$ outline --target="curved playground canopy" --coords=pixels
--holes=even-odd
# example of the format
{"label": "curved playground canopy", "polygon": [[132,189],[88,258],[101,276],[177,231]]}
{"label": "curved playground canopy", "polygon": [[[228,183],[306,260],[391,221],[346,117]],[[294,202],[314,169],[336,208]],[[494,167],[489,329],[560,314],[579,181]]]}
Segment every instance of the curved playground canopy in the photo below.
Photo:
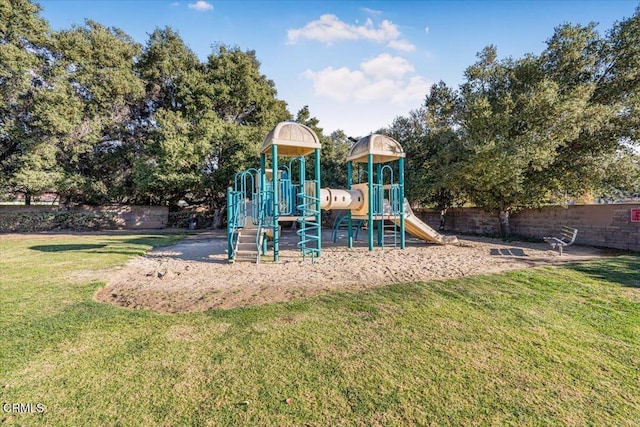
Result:
{"label": "curved playground canopy", "polygon": [[356,163],[367,163],[369,154],[373,154],[373,163],[384,163],[396,160],[405,157],[405,153],[401,145],[394,139],[385,135],[377,134],[372,134],[362,138],[353,145],[348,153],[347,160]]}
{"label": "curved playground canopy", "polygon": [[261,153],[270,154],[273,145],[278,146],[278,155],[289,156],[305,156],[314,152],[315,149],[321,149],[321,144],[315,132],[305,125],[293,122],[280,122],[268,133],[263,142],[261,148]]}

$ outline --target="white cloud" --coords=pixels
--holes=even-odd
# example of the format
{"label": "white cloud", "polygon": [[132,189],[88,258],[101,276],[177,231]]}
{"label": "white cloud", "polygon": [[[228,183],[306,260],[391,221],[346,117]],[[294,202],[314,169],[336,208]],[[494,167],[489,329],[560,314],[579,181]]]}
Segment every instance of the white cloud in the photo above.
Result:
{"label": "white cloud", "polygon": [[372,76],[377,79],[380,79],[388,77],[395,78],[399,78],[408,73],[415,71],[414,66],[405,59],[401,57],[392,57],[389,53],[384,53],[370,60],[361,63],[362,70],[367,74]]}
{"label": "white cloud", "polygon": [[329,67],[319,71],[306,70],[302,75],[311,80],[313,84],[314,94],[320,97],[329,98],[343,103],[352,102],[358,104],[364,104],[376,101],[383,101],[392,105],[405,107],[413,103],[421,101],[429,90],[430,84],[424,77],[416,75],[409,77],[408,74],[414,72],[415,68],[406,59],[385,54],[381,54],[375,58],[361,63],[359,70],[351,70],[345,66],[337,69]]}
{"label": "white cloud", "polygon": [[362,10],[366,13],[372,15],[378,15],[382,14],[382,11],[378,10],[375,10],[367,7],[363,7]]}
{"label": "white cloud", "polygon": [[327,44],[331,44],[334,40],[353,39],[357,39],[357,35],[354,29],[359,27],[351,26],[341,21],[334,15],[327,14],[321,16],[319,20],[313,21],[307,24],[302,29],[294,29],[288,30],[288,42],[294,43],[303,38],[320,41]]}
{"label": "white cloud", "polygon": [[429,28],[427,25],[424,30],[426,34],[428,34],[430,29]]}
{"label": "white cloud", "polygon": [[354,95],[356,102],[361,104],[383,99],[391,99],[393,95],[398,89],[398,82],[391,79],[381,79],[383,80],[371,81],[361,87],[360,87]]}
{"label": "white cloud", "polygon": [[394,94],[391,100],[394,105],[408,105],[417,101],[421,102],[430,90],[433,83],[428,81],[422,76],[412,76],[408,83],[407,83],[396,92]]}
{"label": "white cloud", "polygon": [[197,2],[193,3],[189,3],[188,7],[192,9],[194,9],[198,11],[206,11],[213,10],[213,5],[212,5],[206,1],[202,0],[198,0]]}
{"label": "white cloud", "polygon": [[175,2],[171,3],[172,8],[173,7],[176,7],[180,5],[180,3],[178,2]]}
{"label": "white cloud", "polygon": [[302,39],[316,40],[328,45],[340,40],[366,40],[381,43],[385,43],[392,48],[405,51],[415,50],[415,46],[400,38],[401,34],[396,25],[385,19],[376,27],[370,18],[362,25],[350,25],[339,19],[336,15],[330,14],[324,14],[317,20],[307,23],[304,27],[297,29],[289,29],[287,35],[288,43],[293,44]]}
{"label": "white cloud", "polygon": [[357,28],[358,33],[363,37],[361,38],[382,42],[396,39],[401,35],[395,24],[387,20],[383,20],[380,24],[377,30],[375,28],[371,19],[367,19],[365,25]]}
{"label": "white cloud", "polygon": [[400,39],[401,40],[391,40],[388,44],[387,46],[391,48],[395,49],[399,51],[410,52],[415,51],[416,47],[408,41]]}
{"label": "white cloud", "polygon": [[367,85],[367,80],[364,74],[360,71],[350,71],[347,67],[343,67],[336,69],[332,67],[328,67],[318,72],[314,72],[310,70],[305,71],[303,75],[313,81],[314,90],[315,94],[321,97],[326,97],[338,100],[343,102],[348,101],[352,93],[362,87]]}

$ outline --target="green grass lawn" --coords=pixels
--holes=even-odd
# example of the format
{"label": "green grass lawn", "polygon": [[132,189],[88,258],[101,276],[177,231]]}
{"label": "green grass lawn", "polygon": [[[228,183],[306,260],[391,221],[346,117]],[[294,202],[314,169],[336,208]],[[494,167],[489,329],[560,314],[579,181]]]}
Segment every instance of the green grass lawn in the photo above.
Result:
{"label": "green grass lawn", "polygon": [[78,271],[112,268],[155,245],[167,244],[177,237],[162,235],[96,235],[69,237],[46,236],[19,240],[0,239],[0,402],[43,404],[45,413],[0,413],[0,420],[8,424],[60,426],[225,425],[478,425],[497,424],[528,425],[640,425],[640,257],[625,256],[560,268],[542,268],[456,280],[394,285],[357,294],[334,294],[296,302],[222,311],[172,315],[130,310],[95,302],[92,295],[103,284],[82,278]]}

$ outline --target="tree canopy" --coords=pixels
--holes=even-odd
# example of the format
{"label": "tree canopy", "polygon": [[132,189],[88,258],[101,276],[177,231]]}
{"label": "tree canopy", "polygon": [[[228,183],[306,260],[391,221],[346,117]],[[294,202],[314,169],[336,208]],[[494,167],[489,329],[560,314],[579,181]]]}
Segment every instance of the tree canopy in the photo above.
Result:
{"label": "tree canopy", "polygon": [[[346,186],[346,156],[351,142],[340,129],[327,136],[306,105],[294,117],[278,97],[274,82],[261,72],[257,52],[217,43],[202,61],[172,27],[156,28],[142,46],[119,28],[108,28],[93,20],[55,32],[40,15],[40,6],[29,0],[0,0],[0,186],[8,193],[24,195],[27,202],[41,192],[55,192],[64,203],[146,203],[176,206],[180,200],[221,208],[225,202],[225,190],[238,170],[258,164],[260,141],[277,122],[293,119],[314,129],[322,143],[321,174],[324,186]],[[497,46],[487,46],[466,70],[463,83],[454,89],[442,81],[432,86],[421,107],[395,119],[384,131],[399,141],[407,151],[406,193],[409,200],[442,209],[470,204],[499,212],[504,231],[509,232],[509,213],[517,209],[567,201],[585,194],[614,195],[638,190],[640,184],[638,158],[640,123],[640,7],[633,15],[618,22],[603,35],[592,25],[558,25],[542,52],[517,58],[499,58]]]}
{"label": "tree canopy", "polygon": [[478,54],[477,61],[465,70],[465,81],[455,90],[442,82],[432,86],[423,107],[410,113],[409,117],[398,117],[388,131],[406,144],[408,181],[407,194],[414,200],[445,208],[466,202],[499,213],[503,232],[509,233],[509,213],[521,208],[561,203],[588,194],[611,194],[628,192],[640,186],[640,168],[638,160],[640,114],[638,109],[640,45],[640,7],[633,16],[618,23],[603,37],[595,29],[595,23],[586,26],[565,24],[556,28],[544,51],[538,55],[528,54],[521,58],[499,59],[496,46],[488,46]]}
{"label": "tree canopy", "polygon": [[259,145],[265,133],[277,123],[291,118],[284,101],[278,99],[274,83],[261,73],[256,53],[225,45],[215,45],[206,61],[201,61],[172,28],[157,28],[150,34],[145,46],[141,46],[120,29],[105,27],[92,20],[55,33],[40,16],[40,7],[28,0],[0,0],[0,41],[0,143],[1,185],[12,193],[24,193],[27,199],[43,191],[56,192],[64,203],[144,203],[176,205],[182,199],[219,207],[224,204],[224,194],[236,171],[257,163]]}

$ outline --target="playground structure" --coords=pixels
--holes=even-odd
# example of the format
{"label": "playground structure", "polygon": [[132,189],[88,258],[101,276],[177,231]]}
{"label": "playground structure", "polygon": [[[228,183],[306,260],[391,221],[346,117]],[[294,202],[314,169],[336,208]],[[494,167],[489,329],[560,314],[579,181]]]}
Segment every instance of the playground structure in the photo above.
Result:
{"label": "playground structure", "polygon": [[[347,157],[347,189],[320,188],[320,155],[321,145],[317,136],[309,127],[293,122],[280,122],[264,139],[261,148],[259,169],[251,168],[236,174],[233,188],[227,189],[227,208],[228,258],[230,262],[243,260],[257,262],[268,252],[268,241],[272,240],[273,260],[278,262],[280,246],[280,222],[296,221],[299,225],[297,232],[299,239],[297,245],[304,258],[310,256],[312,260],[321,255],[321,210],[342,210],[346,213],[334,223],[334,231],[346,222],[348,247],[352,249],[354,238],[362,225],[366,223],[368,248],[373,251],[375,241],[378,247],[390,246],[406,248],[405,231],[425,241],[441,244],[455,242],[455,236],[442,236],[415,216],[404,196],[404,151],[398,142],[386,135],[372,134],[360,139],[351,148]],[[311,168],[307,166],[307,156],[312,156]]]}

